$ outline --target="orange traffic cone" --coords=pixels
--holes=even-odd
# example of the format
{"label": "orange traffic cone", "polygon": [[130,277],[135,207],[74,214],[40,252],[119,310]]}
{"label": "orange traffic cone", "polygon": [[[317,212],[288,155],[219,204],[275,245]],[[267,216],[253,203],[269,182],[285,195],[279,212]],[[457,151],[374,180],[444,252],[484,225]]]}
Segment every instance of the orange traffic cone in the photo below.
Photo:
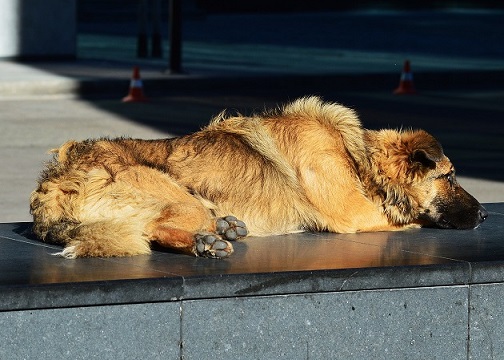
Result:
{"label": "orange traffic cone", "polygon": [[138,66],[133,67],[133,74],[130,85],[129,94],[121,100],[124,102],[144,102],[148,100],[143,93],[143,85],[142,81],[140,77],[140,71]]}
{"label": "orange traffic cone", "polygon": [[413,82],[413,76],[410,67],[410,62],[411,61],[407,60],[404,63],[403,70],[401,76],[399,86],[392,92],[395,94],[415,94],[416,92]]}

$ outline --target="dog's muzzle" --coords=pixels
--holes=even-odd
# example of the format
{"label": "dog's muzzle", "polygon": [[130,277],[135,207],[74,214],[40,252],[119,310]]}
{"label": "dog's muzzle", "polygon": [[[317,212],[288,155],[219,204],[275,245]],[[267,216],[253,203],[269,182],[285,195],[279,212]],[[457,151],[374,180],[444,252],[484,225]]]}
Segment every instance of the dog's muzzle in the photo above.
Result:
{"label": "dog's muzzle", "polygon": [[480,205],[478,213],[480,221],[480,224],[486,220],[488,216],[488,213],[486,209],[481,205]]}

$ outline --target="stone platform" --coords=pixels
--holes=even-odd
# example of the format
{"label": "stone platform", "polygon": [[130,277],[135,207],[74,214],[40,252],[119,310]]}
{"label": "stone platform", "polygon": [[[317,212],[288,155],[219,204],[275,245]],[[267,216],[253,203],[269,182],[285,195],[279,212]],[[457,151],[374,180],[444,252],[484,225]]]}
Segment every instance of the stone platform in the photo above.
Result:
{"label": "stone platform", "polygon": [[30,235],[30,223],[0,223],[0,359],[90,359],[340,359],[435,359],[491,359],[504,357],[504,251],[504,203],[484,205],[491,215],[478,229],[468,231],[421,229],[404,232],[353,234],[308,233],[266,238],[249,238],[235,244],[235,254],[227,260],[202,259],[156,250],[152,255],[126,258],[68,260],[51,256],[59,247],[42,243]]}

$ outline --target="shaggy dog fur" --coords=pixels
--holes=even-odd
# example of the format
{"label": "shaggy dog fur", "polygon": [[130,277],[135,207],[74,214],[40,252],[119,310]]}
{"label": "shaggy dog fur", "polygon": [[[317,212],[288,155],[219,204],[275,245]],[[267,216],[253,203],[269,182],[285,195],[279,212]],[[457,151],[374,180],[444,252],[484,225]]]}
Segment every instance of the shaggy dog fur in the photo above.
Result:
{"label": "shaggy dog fur", "polygon": [[43,240],[65,245],[61,255],[68,258],[98,256],[123,256],[150,253],[150,242],[196,256],[225,257],[233,252],[230,241],[247,235],[264,236],[305,231],[326,231],[343,233],[398,230],[422,226],[465,229],[477,227],[488,215],[483,207],[457,183],[453,166],[434,137],[424,131],[368,130],[363,128],[354,111],[335,103],[325,103],[316,97],[305,97],[274,111],[250,117],[220,115],[201,131],[182,137],[162,140],[102,139],[67,142],[57,149],[53,160],[42,173],[38,187],[31,195],[31,209],[34,219],[34,232]]}

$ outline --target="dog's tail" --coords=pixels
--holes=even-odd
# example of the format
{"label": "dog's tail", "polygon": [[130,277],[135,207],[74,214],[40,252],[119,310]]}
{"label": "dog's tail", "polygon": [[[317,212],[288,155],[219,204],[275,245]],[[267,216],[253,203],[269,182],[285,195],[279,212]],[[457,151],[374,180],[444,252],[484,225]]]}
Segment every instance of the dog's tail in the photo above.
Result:
{"label": "dog's tail", "polygon": [[[148,254],[151,252],[149,242],[142,230],[138,228],[135,224],[124,222],[109,220],[82,223],[69,218],[50,219],[50,213],[45,209],[39,208],[33,209],[34,220],[33,231],[41,240],[66,246],[63,250],[54,254],[62,256],[69,259],[73,259],[79,257],[98,257],[127,256],[143,254]],[[32,194],[32,198],[36,196]]]}
{"label": "dog's tail", "polygon": [[151,252],[149,242],[141,236],[141,232],[136,229],[130,224],[110,221],[100,221],[91,223],[83,224],[58,223],[50,227],[49,234],[52,241],[64,242],[66,246],[62,251],[54,254],[70,259],[81,257],[96,257],[127,256],[143,254],[148,254]]}

